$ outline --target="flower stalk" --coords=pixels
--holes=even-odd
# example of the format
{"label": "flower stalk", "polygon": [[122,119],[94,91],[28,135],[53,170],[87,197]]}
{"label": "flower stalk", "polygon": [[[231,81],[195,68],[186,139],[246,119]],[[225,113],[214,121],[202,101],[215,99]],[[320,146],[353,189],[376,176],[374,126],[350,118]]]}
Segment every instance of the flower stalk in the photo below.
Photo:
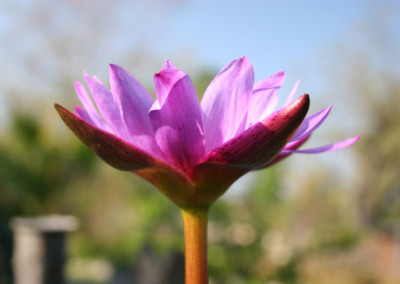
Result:
{"label": "flower stalk", "polygon": [[183,208],[181,210],[184,228],[185,250],[185,284],[208,284],[208,275],[207,252],[207,232],[208,212],[208,208]]}

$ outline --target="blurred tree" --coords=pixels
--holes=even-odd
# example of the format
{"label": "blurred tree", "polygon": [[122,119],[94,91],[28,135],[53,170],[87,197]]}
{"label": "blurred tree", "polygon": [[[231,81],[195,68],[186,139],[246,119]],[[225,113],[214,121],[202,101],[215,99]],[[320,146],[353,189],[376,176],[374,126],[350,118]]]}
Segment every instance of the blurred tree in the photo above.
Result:
{"label": "blurred tree", "polygon": [[[75,98],[72,81],[81,77],[82,70],[95,70],[100,77],[105,77],[107,62],[124,62],[124,67],[128,69],[134,66],[146,71],[150,70],[153,56],[148,40],[148,35],[157,36],[152,24],[155,19],[162,20],[164,10],[174,6],[179,0],[165,2],[157,0],[136,2],[102,0],[93,5],[92,1],[58,1],[40,0],[35,2],[6,0],[0,3],[0,43],[2,47],[0,58],[2,63],[0,91],[0,125],[1,129],[0,150],[0,284],[9,283],[12,236],[7,224],[12,215],[34,215],[50,213],[68,213],[76,215],[81,219],[82,228],[72,241],[73,252],[77,255],[107,254],[113,262],[131,266],[132,258],[145,241],[160,243],[160,238],[153,237],[161,221],[172,222],[169,205],[145,184],[128,178],[104,166],[64,128],[48,100],[69,101]],[[164,249],[174,241],[174,226],[163,226],[170,228],[160,247]],[[141,186],[140,192],[136,198],[130,192]],[[154,207],[153,200],[159,205]],[[132,28],[141,25],[140,29]]]}
{"label": "blurred tree", "polygon": [[[48,0],[39,0],[34,2],[5,0],[0,2],[0,43],[2,50],[0,57],[3,66],[8,66],[0,71],[1,82],[0,87],[0,100],[4,100],[5,104],[0,104],[0,115],[9,113],[6,105],[11,103],[20,104],[27,104],[41,100],[69,101],[74,98],[73,81],[83,78],[81,73],[86,70],[91,74],[95,73],[99,78],[108,78],[108,63],[119,63],[129,70],[141,70],[134,75],[142,82],[150,85],[152,78],[151,74],[158,70],[160,63],[154,60],[156,53],[152,41],[156,40],[158,36],[163,36],[163,32],[154,28],[155,24],[164,19],[166,10],[174,8],[181,0],[166,1],[154,0],[142,2],[138,1],[122,1],[102,0],[96,1],[95,6],[91,0],[75,1],[62,0],[56,2]],[[6,116],[0,122],[0,128],[7,120]],[[168,25],[165,20],[163,26]]]}
{"label": "blurred tree", "polygon": [[[400,57],[400,42],[397,36],[400,32],[399,16],[400,6],[396,1],[386,1],[380,5],[372,5],[371,11],[355,30],[350,30],[347,38],[336,44],[329,54],[333,60],[324,60],[324,67],[329,66],[326,85],[331,86],[326,92],[332,98],[336,98],[335,105],[340,105],[342,119],[337,122],[337,129],[360,134],[361,138],[352,149],[354,161],[346,160],[351,164],[343,163],[343,169],[347,172],[346,179],[338,181],[336,172],[331,170],[329,176],[314,170],[308,174],[304,192],[310,192],[295,204],[300,210],[296,218],[304,221],[303,226],[308,227],[311,237],[300,265],[297,268],[297,277],[307,283],[399,283],[398,269],[399,259],[395,257],[400,245],[398,237],[400,216],[400,181],[399,177],[400,157],[398,150],[400,121],[399,111],[400,101],[400,63],[394,59]],[[332,184],[336,184],[340,187],[332,190]]]}
{"label": "blurred tree", "polygon": [[351,35],[351,41],[346,45],[338,48],[341,65],[333,74],[341,74],[334,83],[335,89],[339,89],[348,99],[338,96],[349,104],[343,107],[347,113],[346,118],[350,121],[346,125],[355,128],[362,137],[355,148],[358,160],[357,171],[357,183],[353,186],[359,190],[358,208],[363,222],[379,230],[387,230],[392,231],[394,227],[398,227],[400,222],[400,181],[399,177],[400,155],[398,148],[400,141],[399,131],[400,125],[400,62],[395,59],[400,57],[400,40],[397,36],[400,32],[399,16],[400,12],[400,5],[394,1],[385,1],[384,5],[372,6],[373,12],[368,15],[368,20],[363,21]]}
{"label": "blurred tree", "polygon": [[[324,66],[329,65],[326,85],[331,87],[325,92],[335,98],[342,120],[338,121],[337,128],[343,132],[361,134],[361,139],[352,149],[346,150],[354,155],[356,162],[341,168],[346,174],[338,173],[337,165],[327,166],[325,162],[311,158],[307,160],[314,165],[305,175],[302,171],[284,172],[287,163],[260,173],[255,184],[236,201],[225,203],[218,221],[212,220],[210,234],[222,235],[217,243],[210,247],[211,272],[215,283],[258,283],[271,280],[280,283],[338,283],[397,283],[399,276],[385,276],[391,267],[385,267],[383,263],[377,264],[381,252],[373,250],[375,245],[382,248],[387,245],[382,241],[372,241],[362,225],[366,224],[376,233],[399,232],[400,208],[400,181],[399,177],[400,157],[397,150],[400,143],[398,132],[400,125],[400,63],[394,58],[399,58],[400,44],[397,36],[400,32],[398,23],[399,7],[395,1],[389,1],[378,8],[373,6],[367,18],[361,23],[364,27],[350,32],[349,39],[335,45],[335,50],[329,50],[329,55],[334,61],[324,60]],[[245,246],[245,251],[240,251],[241,244],[228,242],[234,238],[234,228],[225,224],[230,221],[241,223],[243,229],[242,242],[248,238],[254,240]],[[395,246],[389,253],[394,260]],[[215,227],[219,227],[222,232],[214,233]],[[352,157],[346,156],[350,164]],[[296,163],[293,169],[300,165],[305,164]],[[249,238],[254,232],[256,237]],[[390,262],[397,266],[399,262]],[[217,202],[216,207],[223,206]]]}

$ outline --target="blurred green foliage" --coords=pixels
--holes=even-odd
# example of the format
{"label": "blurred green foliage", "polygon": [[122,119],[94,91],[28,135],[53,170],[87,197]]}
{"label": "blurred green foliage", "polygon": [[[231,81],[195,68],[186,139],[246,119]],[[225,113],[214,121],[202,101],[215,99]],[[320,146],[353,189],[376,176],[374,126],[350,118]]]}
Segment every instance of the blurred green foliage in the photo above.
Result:
{"label": "blurred green foliage", "polygon": [[[93,154],[68,131],[50,105],[41,109],[39,104],[36,109],[17,109],[12,114],[9,127],[3,131],[0,146],[0,214],[2,218],[2,247],[10,249],[11,243],[11,233],[8,228],[8,219],[15,215],[32,216],[47,214],[74,214],[81,222],[80,230],[70,236],[70,256],[84,258],[106,258],[117,267],[126,268],[135,266],[144,247],[151,246],[160,257],[174,251],[183,252],[183,241],[182,222],[178,208],[158,192],[155,188],[131,173],[121,172],[111,168]],[[213,206],[210,213],[210,245],[209,252],[210,274],[214,283],[258,283],[262,279],[274,279],[288,283],[296,283],[298,276],[298,265],[309,251],[320,251],[328,248],[345,249],[355,244],[358,236],[356,231],[335,213],[337,209],[334,198],[340,191],[330,192],[333,200],[327,199],[324,178],[319,179],[305,189],[299,188],[302,194],[295,199],[286,199],[281,196],[285,186],[284,182],[287,175],[283,164],[264,171],[255,172],[252,177],[253,182],[247,185],[245,190],[222,199]],[[208,79],[196,83],[199,89],[208,84],[212,76],[205,74],[199,77]],[[297,244],[299,238],[306,239],[305,244]],[[303,237],[311,231],[316,231],[315,235]],[[331,230],[338,230],[332,235]],[[3,257],[10,257],[10,252]]]}
{"label": "blurred green foliage", "polygon": [[[399,165],[399,159],[393,154],[388,165],[388,157],[376,150],[381,149],[387,153],[396,153],[396,136],[389,131],[400,124],[396,116],[388,116],[384,111],[374,113],[374,120],[379,127],[374,128],[374,132],[365,135],[358,149],[361,166],[370,172],[358,191],[350,191],[329,174],[329,169],[318,166],[305,175],[297,176],[288,172],[286,161],[272,168],[253,173],[246,189],[226,196],[212,207],[210,214],[209,237],[210,241],[209,254],[210,274],[212,283],[257,283],[268,281],[279,283],[318,283],[322,279],[316,271],[325,270],[328,275],[332,265],[337,268],[336,257],[344,258],[339,275],[360,266],[369,267],[369,259],[353,261],[350,255],[357,255],[361,245],[372,236],[375,246],[379,246],[381,239],[373,239],[374,235],[392,235],[396,223],[388,223],[387,219],[398,220],[397,198],[386,199],[381,196],[393,196],[398,190],[396,175],[384,183],[380,179]],[[3,130],[0,146],[0,172],[1,262],[4,270],[11,253],[12,238],[8,225],[9,218],[16,215],[31,216],[46,214],[72,214],[78,217],[81,223],[80,229],[70,236],[70,256],[77,258],[106,258],[118,268],[129,269],[137,265],[144,247],[150,246],[161,259],[173,251],[183,252],[183,233],[179,210],[153,187],[133,174],[114,170],[94,155],[73,136],[62,123],[51,106],[38,107],[34,110],[18,109],[12,113],[9,127]],[[366,283],[359,281],[379,279],[380,272],[357,279],[352,273],[351,282],[342,283]],[[358,194],[369,197],[369,215],[364,215],[364,204],[359,205]],[[393,95],[379,107],[398,104],[398,89],[393,89]],[[199,76],[207,80],[195,81],[199,89],[207,85],[212,76],[206,74]],[[377,171],[374,166],[378,163],[385,172]],[[289,184],[295,184],[295,192],[291,191]]]}

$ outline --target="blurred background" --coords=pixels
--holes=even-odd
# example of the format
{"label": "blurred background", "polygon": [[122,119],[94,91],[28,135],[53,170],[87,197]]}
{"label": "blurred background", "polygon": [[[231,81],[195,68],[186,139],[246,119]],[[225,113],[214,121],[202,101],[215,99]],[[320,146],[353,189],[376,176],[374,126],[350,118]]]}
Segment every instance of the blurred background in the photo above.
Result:
{"label": "blurred background", "polygon": [[80,223],[79,228],[68,235],[65,275],[68,283],[182,283],[183,245],[182,223],[179,210],[151,185],[132,174],[118,171],[105,164],[82,145],[60,120],[53,107],[55,101],[71,109],[78,102],[74,90],[74,80],[83,81],[83,70],[96,75],[108,86],[108,63],[115,63],[127,69],[154,94],[153,77],[167,58],[190,75],[200,97],[211,80],[225,64],[241,56],[247,56],[253,63],[257,81],[280,70],[286,71],[286,81],[280,93],[283,102],[297,79],[301,79],[298,95],[306,92],[311,95],[311,113],[332,104],[333,109],[328,119],[305,146],[316,146],[358,135],[362,138],[352,147],[338,152],[319,155],[296,155],[269,169],[251,173],[239,180],[211,209],[209,231],[210,283],[327,284],[400,283],[400,63],[400,6],[397,1],[356,0],[352,1],[216,1],[150,0],[146,1],[76,0],[1,0],[0,8],[0,284],[12,284],[13,233],[8,223],[15,216],[31,217],[52,214],[75,215]]}

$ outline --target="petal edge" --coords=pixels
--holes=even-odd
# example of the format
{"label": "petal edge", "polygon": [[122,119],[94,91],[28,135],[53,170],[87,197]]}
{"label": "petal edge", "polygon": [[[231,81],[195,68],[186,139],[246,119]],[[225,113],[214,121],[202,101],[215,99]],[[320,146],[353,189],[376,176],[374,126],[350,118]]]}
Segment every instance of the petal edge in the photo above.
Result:
{"label": "petal edge", "polygon": [[263,121],[256,124],[240,134],[218,147],[214,149],[203,158],[200,164],[209,164],[238,167],[242,168],[253,169],[263,165],[269,162],[277,155],[278,155],[298,128],[307,113],[309,106],[309,95],[304,95],[288,106],[272,114]]}
{"label": "petal edge", "polygon": [[136,147],[128,143],[114,135],[106,132],[94,126],[83,120],[60,105],[55,104],[55,108],[64,122],[70,129],[85,145],[106,162],[117,169],[128,171],[136,170],[163,164],[151,155]]}

